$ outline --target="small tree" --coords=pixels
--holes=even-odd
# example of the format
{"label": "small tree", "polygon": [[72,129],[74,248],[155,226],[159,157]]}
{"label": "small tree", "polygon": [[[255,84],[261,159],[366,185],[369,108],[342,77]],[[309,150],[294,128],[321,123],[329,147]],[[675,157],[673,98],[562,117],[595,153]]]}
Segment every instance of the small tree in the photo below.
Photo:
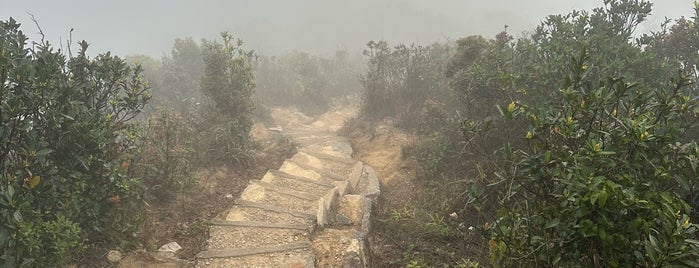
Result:
{"label": "small tree", "polygon": [[132,68],[119,58],[108,53],[98,55],[92,60],[85,55],[89,44],[83,41],[77,56],[73,57],[54,51],[47,41],[27,47],[27,38],[19,29],[20,25],[12,19],[0,22],[0,263],[3,267],[64,266],[86,247],[124,247],[130,244],[139,228],[140,182],[131,175],[129,166],[137,153],[135,143],[135,126],[130,122],[141,110],[151,97],[142,79],[140,67]]}
{"label": "small tree", "polygon": [[204,41],[203,55],[205,64],[205,71],[201,83],[201,89],[210,106],[205,108],[202,118],[201,127],[207,138],[200,139],[203,143],[200,148],[205,149],[205,159],[241,164],[246,163],[252,158],[250,152],[252,144],[250,133],[252,126],[252,112],[254,107],[252,96],[255,86],[254,74],[250,61],[254,54],[242,48],[243,41],[234,39],[230,34],[222,32],[223,44],[213,41]]}

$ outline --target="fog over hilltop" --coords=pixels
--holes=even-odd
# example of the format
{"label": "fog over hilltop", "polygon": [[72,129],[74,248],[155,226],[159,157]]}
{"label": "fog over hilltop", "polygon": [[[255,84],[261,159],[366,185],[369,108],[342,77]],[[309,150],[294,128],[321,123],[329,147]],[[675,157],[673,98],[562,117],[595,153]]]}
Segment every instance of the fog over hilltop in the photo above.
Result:
{"label": "fog over hilltop", "polygon": [[[504,0],[483,1],[467,0],[365,0],[348,1],[328,0],[284,0],[232,1],[216,0],[182,1],[150,0],[96,1],[80,0],[58,1],[20,1],[0,0],[0,19],[14,18],[23,24],[23,29],[34,39],[39,39],[38,31],[32,22],[29,13],[35,16],[48,39],[57,46],[59,41],[65,42],[69,37],[69,30],[73,28],[73,43],[84,39],[91,43],[91,53],[110,51],[121,55],[144,54],[158,57],[169,51],[175,38],[189,37],[210,39],[218,37],[219,32],[228,31],[245,41],[248,47],[264,54],[277,54],[292,50],[320,53],[331,53],[337,49],[362,50],[367,41],[384,39],[392,42],[425,43],[448,40],[475,34],[492,36],[509,24],[508,30],[515,36],[536,26],[546,15],[566,13],[574,9],[590,9],[601,5],[603,1],[579,0],[542,0],[538,1]],[[653,15],[639,31],[655,30],[665,17],[675,18],[692,14],[693,0],[664,0],[654,2]]]}

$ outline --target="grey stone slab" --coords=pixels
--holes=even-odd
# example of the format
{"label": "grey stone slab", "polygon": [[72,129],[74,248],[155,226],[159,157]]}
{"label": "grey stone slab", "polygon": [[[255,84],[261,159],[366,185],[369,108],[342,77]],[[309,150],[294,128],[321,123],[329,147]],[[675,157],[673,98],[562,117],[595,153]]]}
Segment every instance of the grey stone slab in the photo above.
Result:
{"label": "grey stone slab", "polygon": [[316,219],[316,215],[308,213],[304,211],[291,209],[283,207],[251,201],[238,199],[234,202],[238,205],[270,211],[278,213],[287,213],[294,216],[314,221]]}
{"label": "grey stone slab", "polygon": [[310,228],[314,228],[315,224],[315,215],[294,215],[294,213],[287,212],[282,207],[275,210],[266,210],[261,208],[241,205],[236,204],[231,207],[226,214],[225,220],[230,221],[256,221],[260,222],[283,223],[296,224],[308,226]]}
{"label": "grey stone slab", "polygon": [[359,161],[354,159],[346,157],[340,157],[333,155],[321,152],[318,152],[307,148],[305,149],[300,150],[300,152],[313,156],[320,159],[337,162],[342,163],[349,165],[353,165],[357,163]]}
{"label": "grey stone slab", "polygon": [[210,222],[212,225],[227,226],[253,227],[266,228],[289,229],[304,230],[308,230],[308,226],[303,224],[283,223],[275,223],[255,221],[231,221],[216,219],[214,219]]}
{"label": "grey stone slab", "polygon": [[306,169],[311,170],[329,178],[335,180],[344,180],[348,179],[346,177],[333,172],[327,171],[320,168],[314,167],[306,164],[291,160],[287,160],[302,168]]}
{"label": "grey stone slab", "polygon": [[314,201],[318,199],[318,198],[306,192],[302,192],[294,190],[287,188],[283,188],[266,182],[258,180],[251,180],[251,183],[260,185],[266,189],[274,192],[280,194],[290,196],[301,199],[310,201]]}
{"label": "grey stone slab", "polygon": [[234,248],[226,248],[222,249],[210,250],[203,251],[197,254],[197,258],[223,258],[238,257],[259,254],[265,254],[269,253],[286,251],[298,249],[306,249],[311,247],[313,245],[308,241],[302,241],[280,245],[260,247]]}

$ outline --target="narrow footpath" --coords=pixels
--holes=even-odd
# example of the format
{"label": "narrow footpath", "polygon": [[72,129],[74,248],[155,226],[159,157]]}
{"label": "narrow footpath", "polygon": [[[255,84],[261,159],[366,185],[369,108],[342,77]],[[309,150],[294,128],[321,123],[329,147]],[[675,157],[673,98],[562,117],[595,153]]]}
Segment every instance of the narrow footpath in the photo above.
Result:
{"label": "narrow footpath", "polygon": [[298,146],[298,153],[286,160],[278,170],[270,170],[261,178],[253,178],[224,219],[212,220],[207,249],[198,254],[196,267],[366,267],[370,257],[367,239],[370,228],[372,205],[380,193],[379,181],[373,169],[352,158],[353,150],[348,140],[337,135],[335,130],[322,124],[313,124],[312,119],[290,123],[281,130],[282,135]]}

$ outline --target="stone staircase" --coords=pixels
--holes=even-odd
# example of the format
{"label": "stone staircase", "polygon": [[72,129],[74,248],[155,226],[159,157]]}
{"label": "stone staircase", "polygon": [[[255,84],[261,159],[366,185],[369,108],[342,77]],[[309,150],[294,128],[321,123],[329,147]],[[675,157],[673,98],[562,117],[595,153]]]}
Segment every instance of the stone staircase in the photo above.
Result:
{"label": "stone staircase", "polygon": [[339,136],[329,129],[306,124],[298,124],[282,131],[283,135],[298,146],[298,153],[283,163],[279,170],[270,170],[262,178],[251,181],[224,219],[212,220],[207,250],[198,253],[196,267],[368,267],[369,256],[366,238],[369,232],[372,204],[380,193],[379,180],[371,167],[351,158],[353,151],[347,139]]}

